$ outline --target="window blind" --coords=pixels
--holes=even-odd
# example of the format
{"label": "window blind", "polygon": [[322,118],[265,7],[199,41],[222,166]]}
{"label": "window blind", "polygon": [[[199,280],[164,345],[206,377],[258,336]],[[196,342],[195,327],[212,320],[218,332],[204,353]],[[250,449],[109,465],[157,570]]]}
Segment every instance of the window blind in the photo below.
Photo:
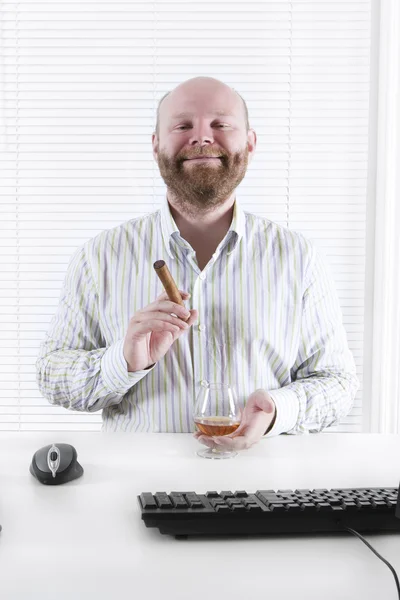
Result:
{"label": "window blind", "polygon": [[[212,2],[176,1],[135,2],[3,0],[1,7],[1,165],[0,362],[0,430],[98,430],[101,426],[101,413],[87,414],[52,406],[38,392],[35,377],[35,362],[41,340],[57,307],[61,287],[71,255],[82,244],[102,231],[159,208],[166,189],[152,156],[151,135],[155,128],[157,100],[181,82],[197,75],[214,76],[235,88],[247,101],[251,126],[259,137],[255,157],[236,193],[245,209],[309,236],[323,255],[335,279],[351,351],[356,359],[358,377],[363,381],[363,354],[368,132],[369,120],[371,1],[341,2],[331,0],[239,2],[216,0]],[[329,431],[362,431],[362,384],[350,414]]]}

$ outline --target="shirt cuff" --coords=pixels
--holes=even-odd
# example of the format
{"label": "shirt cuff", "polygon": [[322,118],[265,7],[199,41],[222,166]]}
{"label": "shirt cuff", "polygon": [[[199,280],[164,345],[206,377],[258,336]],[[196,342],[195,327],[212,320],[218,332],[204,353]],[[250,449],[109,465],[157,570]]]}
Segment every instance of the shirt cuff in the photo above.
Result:
{"label": "shirt cuff", "polygon": [[274,425],[268,433],[262,436],[266,438],[275,436],[283,433],[287,433],[295,427],[299,413],[299,400],[295,391],[283,388],[275,390],[267,390],[268,394],[270,395],[276,406],[276,417]]}
{"label": "shirt cuff", "polygon": [[151,368],[134,372],[128,372],[128,366],[123,353],[124,338],[108,347],[103,356],[101,362],[101,371],[104,382],[111,392],[121,395],[127,393],[130,388],[137,383],[147,374],[151,371],[155,364]]}

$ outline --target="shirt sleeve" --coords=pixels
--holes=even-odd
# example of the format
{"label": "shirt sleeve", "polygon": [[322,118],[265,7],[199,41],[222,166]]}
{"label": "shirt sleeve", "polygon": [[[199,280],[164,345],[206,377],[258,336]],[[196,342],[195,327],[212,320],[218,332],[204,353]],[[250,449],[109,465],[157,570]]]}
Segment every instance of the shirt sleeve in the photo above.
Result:
{"label": "shirt sleeve", "polygon": [[295,434],[317,433],[337,423],[351,411],[355,396],[360,384],[356,374],[356,367],[353,356],[348,347],[346,332],[343,325],[340,305],[332,276],[315,247],[311,245],[312,252],[305,279],[305,291],[303,297],[299,347],[296,360],[291,369],[291,383],[278,389],[267,390],[276,404],[276,418],[273,426],[264,437],[271,437],[282,433]]}
{"label": "shirt sleeve", "polygon": [[40,346],[36,366],[36,379],[40,392],[51,404],[78,411],[95,412],[111,405],[120,403],[129,389],[149,373],[151,369],[130,373],[123,352],[124,338],[107,347],[101,333],[98,296],[84,246],[73,255],[69,264],[61,292],[57,312],[51,321],[44,340]]}

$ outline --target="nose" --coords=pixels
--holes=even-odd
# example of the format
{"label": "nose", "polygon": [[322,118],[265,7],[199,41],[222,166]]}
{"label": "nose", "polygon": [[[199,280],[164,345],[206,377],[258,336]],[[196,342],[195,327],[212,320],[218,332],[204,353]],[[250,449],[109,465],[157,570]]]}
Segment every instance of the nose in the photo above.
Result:
{"label": "nose", "polygon": [[189,145],[193,145],[200,144],[201,146],[205,146],[213,143],[214,139],[213,132],[211,126],[204,124],[198,124],[197,126],[193,126],[190,137],[189,141]]}

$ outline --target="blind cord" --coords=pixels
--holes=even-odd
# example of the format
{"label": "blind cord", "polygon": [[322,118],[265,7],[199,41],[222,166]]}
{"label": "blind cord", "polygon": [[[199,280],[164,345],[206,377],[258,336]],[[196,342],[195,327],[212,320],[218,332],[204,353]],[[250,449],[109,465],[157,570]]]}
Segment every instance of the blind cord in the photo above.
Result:
{"label": "blind cord", "polygon": [[379,554],[369,543],[363,536],[354,530],[348,527],[343,528],[356,536],[368,546],[374,553],[379,558],[387,565],[392,572],[395,579],[398,594],[399,600],[400,598],[400,586],[398,577],[395,570],[390,563]]}

